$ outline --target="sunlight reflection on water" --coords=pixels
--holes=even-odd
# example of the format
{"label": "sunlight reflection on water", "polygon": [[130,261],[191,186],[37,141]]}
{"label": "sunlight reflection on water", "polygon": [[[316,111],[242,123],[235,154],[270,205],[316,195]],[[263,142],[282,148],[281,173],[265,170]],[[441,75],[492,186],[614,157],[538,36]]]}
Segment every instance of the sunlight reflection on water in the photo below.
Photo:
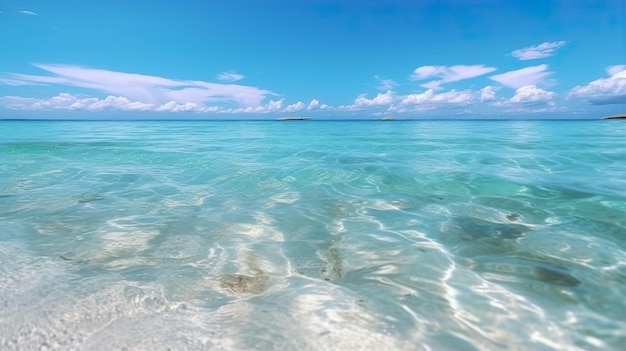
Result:
{"label": "sunlight reflection on water", "polygon": [[[310,122],[305,131],[295,126],[265,122],[132,122],[122,127],[99,121],[100,131],[86,137],[74,122],[40,123],[0,143],[0,156],[7,161],[0,176],[0,217],[3,222],[0,250],[0,348],[9,350],[36,349],[216,349],[351,350],[355,349],[440,350],[617,349],[625,343],[626,245],[625,166],[615,163],[615,151],[626,160],[626,148],[618,131],[605,130],[590,122],[444,122],[448,133],[442,134],[438,123]],[[579,130],[582,123],[604,139],[589,144]],[[581,154],[575,146],[563,148],[565,140],[596,147]],[[494,125],[502,132],[491,138]]]}

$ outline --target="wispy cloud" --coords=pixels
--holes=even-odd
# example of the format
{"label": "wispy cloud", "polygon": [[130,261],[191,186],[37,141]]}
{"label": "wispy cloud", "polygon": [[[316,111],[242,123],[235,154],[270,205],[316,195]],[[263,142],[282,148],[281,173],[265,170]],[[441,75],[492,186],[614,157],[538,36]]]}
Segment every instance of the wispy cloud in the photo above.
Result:
{"label": "wispy cloud", "polygon": [[548,66],[544,64],[528,67],[491,76],[489,78],[505,86],[515,89],[529,85],[536,85],[545,82],[545,78],[546,78],[553,73],[548,70]]}
{"label": "wispy cloud", "polygon": [[615,66],[609,66],[606,70],[610,77],[595,80],[583,86],[577,86],[570,90],[569,97],[575,98],[579,98],[593,105],[620,104],[626,104],[626,65],[617,65]]}
{"label": "wispy cloud", "polygon": [[606,68],[606,72],[611,76],[613,76],[618,74],[621,72],[626,71],[626,65],[620,64],[622,65],[618,65],[610,66]]}
{"label": "wispy cloud", "polygon": [[567,43],[566,41],[557,41],[553,42],[546,42],[536,45],[523,48],[512,51],[509,55],[519,59],[520,60],[530,60],[543,58],[552,56],[556,51]]}
{"label": "wispy cloud", "polygon": [[379,85],[377,87],[378,90],[384,91],[391,90],[398,85],[393,79],[384,79],[377,75],[373,77],[379,81]]}
{"label": "wispy cloud", "polygon": [[38,14],[32,11],[26,10],[21,10],[17,12],[27,15],[33,16],[37,16]]}
{"label": "wispy cloud", "polygon": [[457,65],[453,66],[423,66],[416,68],[410,77],[413,81],[435,78],[439,78],[437,79],[420,85],[423,87],[436,90],[440,89],[442,84],[473,78],[495,71],[496,68],[483,65]]}
{"label": "wispy cloud", "polygon": [[48,75],[33,75],[14,73],[5,74],[4,77],[0,77],[0,82],[9,85],[56,85],[83,88],[114,96],[121,96],[133,101],[159,106],[169,102],[180,104],[192,103],[201,106],[220,104],[236,104],[243,107],[249,107],[260,106],[263,100],[270,95],[275,95],[270,91],[250,86],[231,84],[223,84],[192,80],[179,80],[153,76],[66,65],[46,64],[36,64],[35,66],[49,73]]}
{"label": "wispy cloud", "polygon": [[226,72],[220,73],[217,77],[218,80],[229,82],[233,82],[241,80],[246,77],[245,76],[231,71],[230,72]]}

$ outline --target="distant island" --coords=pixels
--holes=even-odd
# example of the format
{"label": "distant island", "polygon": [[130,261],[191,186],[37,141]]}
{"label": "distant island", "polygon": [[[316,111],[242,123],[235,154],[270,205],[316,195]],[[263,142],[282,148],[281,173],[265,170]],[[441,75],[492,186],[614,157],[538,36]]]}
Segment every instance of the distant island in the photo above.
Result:
{"label": "distant island", "polygon": [[304,120],[308,120],[311,118],[307,117],[280,117],[282,118],[277,118],[277,120],[283,121],[287,121]]}
{"label": "distant island", "polygon": [[626,114],[618,114],[614,115],[602,117],[602,119],[626,119]]}

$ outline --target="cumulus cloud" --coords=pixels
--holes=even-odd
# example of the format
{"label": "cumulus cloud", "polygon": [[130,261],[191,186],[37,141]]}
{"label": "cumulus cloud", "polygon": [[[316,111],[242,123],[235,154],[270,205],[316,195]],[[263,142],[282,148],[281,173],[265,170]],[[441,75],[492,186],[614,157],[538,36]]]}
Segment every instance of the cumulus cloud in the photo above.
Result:
{"label": "cumulus cloud", "polygon": [[355,105],[366,106],[373,106],[386,105],[390,104],[393,100],[393,94],[391,90],[388,90],[384,93],[380,93],[376,95],[373,99],[368,99],[364,96],[360,96],[355,99]]}
{"label": "cumulus cloud", "polygon": [[305,107],[304,103],[300,101],[297,101],[299,102],[287,106],[284,110],[286,112],[296,112],[304,109]]}
{"label": "cumulus cloud", "polygon": [[411,94],[406,97],[400,102],[405,105],[433,105],[437,104],[464,105],[470,104],[473,100],[473,93],[470,91],[459,91],[453,90],[442,93],[435,93],[433,89],[428,89],[427,91],[417,94]]}
{"label": "cumulus cloud", "polygon": [[284,99],[276,101],[271,99],[268,103],[264,105],[235,108],[230,108],[221,110],[218,112],[229,113],[256,113],[260,114],[267,113],[283,112]]}
{"label": "cumulus cloud", "polygon": [[[0,97],[0,104],[9,109],[22,110],[74,110],[97,111],[113,110],[128,111],[184,112],[205,113],[240,114],[259,114],[281,112],[292,112],[299,111],[305,108],[304,103],[299,102],[284,107],[284,100],[270,100],[267,104],[234,108],[230,107],[210,106],[189,102],[181,103],[174,101],[169,101],[162,104],[145,103],[140,101],[134,101],[122,96],[114,96],[110,95],[103,99],[95,97],[73,95],[68,93],[62,93],[51,98],[45,99],[10,96]],[[323,109],[329,107],[323,103],[319,108]]]}
{"label": "cumulus cloud", "polygon": [[157,106],[172,101],[179,104],[190,103],[200,105],[222,103],[230,104],[234,103],[243,107],[250,107],[259,106],[268,95],[275,95],[270,91],[250,86],[231,84],[224,84],[190,80],[178,80],[154,76],[97,69],[66,65],[43,64],[34,65],[50,74],[48,75],[31,75],[15,73],[6,74],[0,79],[1,83],[12,85],[57,85],[83,88],[114,96],[123,96],[132,101],[136,101]]}
{"label": "cumulus cloud", "polygon": [[229,82],[233,82],[241,80],[246,77],[245,76],[231,71],[230,72],[226,72],[220,73],[217,77],[218,80]]}
{"label": "cumulus cloud", "polygon": [[308,105],[307,108],[307,110],[312,110],[320,107],[320,102],[316,99],[312,99]]}
{"label": "cumulus cloud", "polygon": [[7,96],[2,98],[2,104],[9,108],[14,109],[54,110],[60,109],[71,110],[84,110],[97,111],[109,109],[114,109],[128,111],[144,111],[154,109],[154,105],[136,101],[132,101],[125,97],[117,96],[109,96],[104,99],[92,97],[81,97],[66,93],[63,93],[48,99],[26,98],[14,96]]}
{"label": "cumulus cloud", "polygon": [[526,85],[528,86],[523,86],[517,89],[513,97],[509,101],[510,103],[519,104],[542,104],[546,103],[551,104],[555,94],[554,92],[547,91],[537,87],[534,85]]}
{"label": "cumulus cloud", "polygon": [[31,16],[34,16],[38,15],[38,14],[32,11],[24,10],[19,10],[21,11],[17,11],[20,13]]}
{"label": "cumulus cloud", "polygon": [[320,110],[328,109],[329,107],[329,105],[325,104],[320,104],[319,100],[315,99],[312,99],[306,108],[308,110],[322,109]]}
{"label": "cumulus cloud", "polygon": [[182,103],[184,104],[173,102],[175,101],[171,101],[157,107],[153,110],[160,112],[219,112],[221,108],[214,106],[208,107],[193,103]]}
{"label": "cumulus cloud", "polygon": [[355,110],[360,110],[372,107],[379,107],[389,105],[393,102],[394,98],[393,93],[390,89],[384,93],[377,94],[374,98],[370,99],[366,98],[366,94],[359,95],[354,101],[352,105],[345,106],[341,106],[340,109]]}
{"label": "cumulus cloud", "polygon": [[502,98],[493,100],[489,105],[502,109],[498,111],[502,113],[515,114],[542,113],[564,111],[564,108],[556,106],[554,100],[556,93],[539,88],[534,85],[527,85],[516,89],[515,94],[510,98],[506,99]]}
{"label": "cumulus cloud", "polygon": [[569,96],[575,98],[579,98],[593,105],[618,104],[626,104],[626,65],[608,66],[606,70],[610,77],[598,79],[591,82],[584,86],[577,86],[570,90]]}
{"label": "cumulus cloud", "polygon": [[491,101],[496,99],[496,92],[493,86],[487,86],[478,91],[480,95],[478,99],[482,102]]}
{"label": "cumulus cloud", "polygon": [[436,90],[440,89],[442,84],[468,79],[476,77],[495,71],[496,68],[483,65],[457,65],[453,66],[422,66],[415,69],[410,78],[415,81],[435,78],[439,78],[423,84],[420,86],[430,89]]}
{"label": "cumulus cloud", "polygon": [[217,107],[208,107],[192,103],[179,103],[172,101],[159,105],[130,100],[122,96],[108,96],[103,99],[92,97],[76,96],[68,93],[63,93],[48,99],[27,98],[14,96],[7,96],[0,98],[0,103],[6,107],[11,109],[46,110],[75,110],[98,111],[110,110],[133,111],[183,112],[220,112],[221,108]]}
{"label": "cumulus cloud", "polygon": [[532,66],[491,76],[489,78],[505,86],[515,89],[517,89],[523,86],[532,85],[536,85],[545,81],[545,78],[552,74],[552,72],[548,71],[548,67],[545,63],[537,66]]}
{"label": "cumulus cloud", "polygon": [[568,43],[565,41],[557,41],[553,42],[546,42],[536,45],[512,51],[509,55],[519,59],[520,60],[530,60],[543,58],[551,56],[556,52],[556,50]]}

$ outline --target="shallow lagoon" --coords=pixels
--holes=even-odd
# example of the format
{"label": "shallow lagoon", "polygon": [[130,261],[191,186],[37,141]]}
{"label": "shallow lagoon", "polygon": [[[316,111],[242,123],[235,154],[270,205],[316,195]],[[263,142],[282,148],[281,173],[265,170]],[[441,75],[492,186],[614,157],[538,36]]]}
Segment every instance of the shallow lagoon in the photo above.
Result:
{"label": "shallow lagoon", "polygon": [[5,121],[0,123],[0,344],[3,350],[246,349],[557,350],[620,349],[626,342],[626,189],[626,125],[620,121],[438,121],[92,122],[29,122]]}

